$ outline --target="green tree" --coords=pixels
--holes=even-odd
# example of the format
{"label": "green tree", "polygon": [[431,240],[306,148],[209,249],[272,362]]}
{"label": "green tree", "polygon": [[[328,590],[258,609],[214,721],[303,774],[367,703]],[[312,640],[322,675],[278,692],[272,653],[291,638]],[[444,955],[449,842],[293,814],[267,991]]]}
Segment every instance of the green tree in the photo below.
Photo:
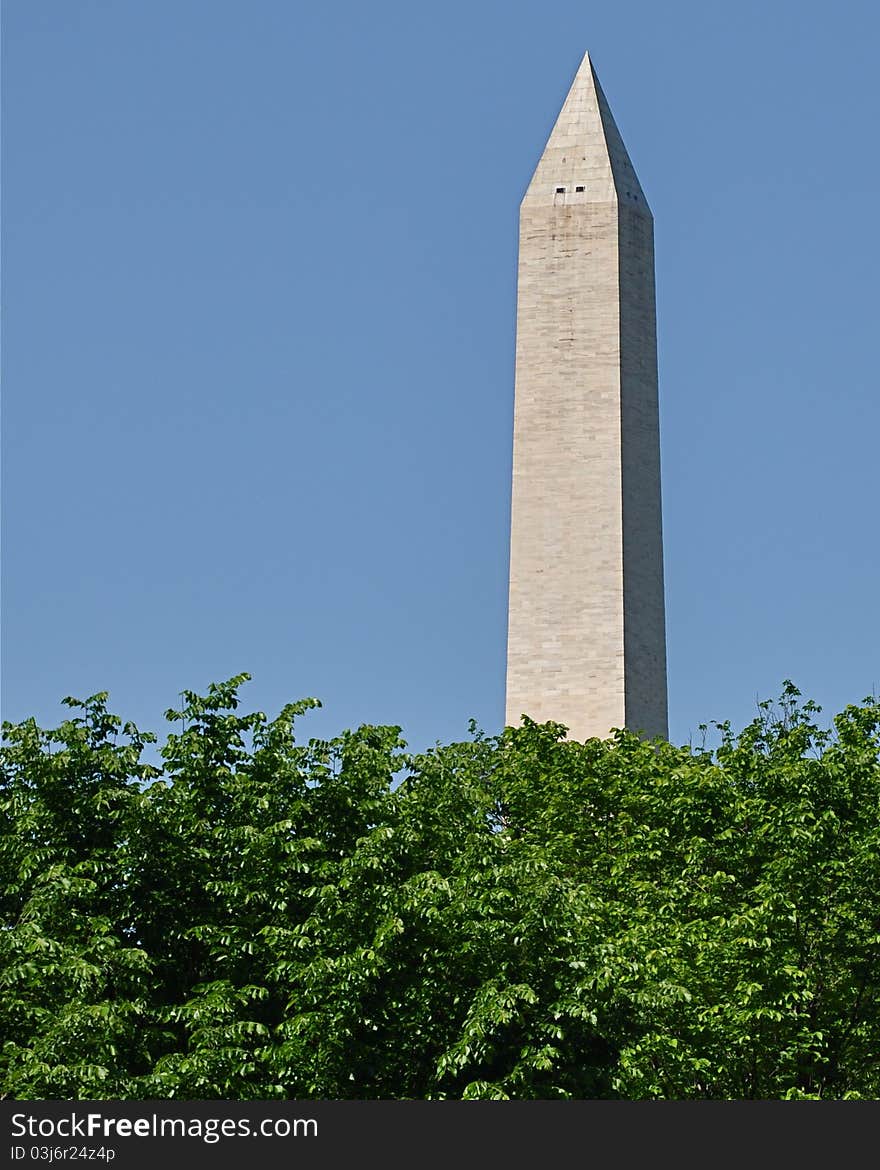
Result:
{"label": "green tree", "polygon": [[560,725],[532,723],[411,756],[394,727],[363,727],[328,741],[297,742],[294,728],[314,700],[288,705],[276,719],[237,712],[244,674],[201,695],[185,692],[155,768],[143,762],[150,735],[108,713],[106,694],[68,703],[73,714],[56,729],[6,724],[0,785],[0,1092],[19,1098],[877,1098],[880,1090],[880,708],[874,700],[846,708],[826,732],[792,686],[737,736],[724,724],[716,750],[681,748],[618,731],[606,741],[569,742]]}

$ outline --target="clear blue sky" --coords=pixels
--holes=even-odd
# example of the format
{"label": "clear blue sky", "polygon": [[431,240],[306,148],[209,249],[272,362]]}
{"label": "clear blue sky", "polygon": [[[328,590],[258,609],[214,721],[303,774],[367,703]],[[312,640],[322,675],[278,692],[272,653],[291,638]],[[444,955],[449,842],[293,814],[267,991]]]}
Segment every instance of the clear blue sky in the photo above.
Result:
{"label": "clear blue sky", "polygon": [[517,215],[520,198],[584,49],[591,55],[656,217],[671,739],[684,743],[704,720],[746,721],[787,676],[830,713],[880,687],[878,509],[878,109],[876,4],[740,0],[736,3],[398,2],[307,4],[281,0],[5,0],[4,11],[4,445],[3,716],[57,721],[61,696],[110,689],[113,709],[154,729],[179,692],[250,670],[247,703],[273,713],[287,700],[313,694],[326,704],[300,730],[322,736],[362,722],[400,722],[413,747],[465,737],[470,716],[492,733],[503,721]]}

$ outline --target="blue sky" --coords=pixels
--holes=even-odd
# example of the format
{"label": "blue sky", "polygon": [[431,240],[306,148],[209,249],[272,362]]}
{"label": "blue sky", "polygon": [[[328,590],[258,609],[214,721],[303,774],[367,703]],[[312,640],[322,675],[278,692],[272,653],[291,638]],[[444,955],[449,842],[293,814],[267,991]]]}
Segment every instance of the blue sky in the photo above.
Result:
{"label": "blue sky", "polygon": [[247,704],[275,713],[289,699],[314,694],[326,705],[303,722],[302,734],[326,735],[361,722],[399,722],[414,748],[465,737],[471,716],[490,733],[502,726],[518,204],[584,49],[589,50],[655,215],[671,739],[683,743],[711,718],[742,723],[789,678],[830,713],[880,687],[877,317],[877,7],[868,3],[602,3],[475,2],[306,5],[289,0],[5,0],[4,13],[3,717],[57,721],[61,696],[109,689],[113,709],[153,729],[181,691],[250,670]]}

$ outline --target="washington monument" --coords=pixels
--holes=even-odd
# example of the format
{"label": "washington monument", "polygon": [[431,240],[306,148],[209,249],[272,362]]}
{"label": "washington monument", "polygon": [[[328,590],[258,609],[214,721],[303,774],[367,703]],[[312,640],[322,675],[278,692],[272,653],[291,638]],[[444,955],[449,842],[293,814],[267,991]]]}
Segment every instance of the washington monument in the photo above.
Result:
{"label": "washington monument", "polygon": [[654,736],[668,736],[653,239],[653,217],[587,54],[582,62],[523,199],[520,212],[506,707],[506,723],[517,725],[523,712],[538,721],[554,720],[567,724],[571,738],[605,737],[614,726]]}

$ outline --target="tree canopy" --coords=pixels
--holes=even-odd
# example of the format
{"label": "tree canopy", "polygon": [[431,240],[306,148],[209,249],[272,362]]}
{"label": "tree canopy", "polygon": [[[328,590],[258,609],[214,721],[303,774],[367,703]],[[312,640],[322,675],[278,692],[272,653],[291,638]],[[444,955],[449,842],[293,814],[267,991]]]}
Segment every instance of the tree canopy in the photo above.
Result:
{"label": "tree canopy", "polygon": [[412,755],[395,727],[361,727],[329,741],[295,739],[294,730],[313,700],[291,704],[275,718],[238,712],[244,674],[199,695],[187,691],[161,750],[162,769],[144,762],[152,736],[108,712],[106,694],[66,701],[72,714],[56,729],[6,724],[0,790],[0,1093],[29,1099],[513,1098],[878,1098],[880,1088],[880,705],[847,706],[826,731],[792,685],[738,735],[722,723],[714,749],[645,742],[623,730],[606,740],[568,741],[560,725],[531,723]]}

